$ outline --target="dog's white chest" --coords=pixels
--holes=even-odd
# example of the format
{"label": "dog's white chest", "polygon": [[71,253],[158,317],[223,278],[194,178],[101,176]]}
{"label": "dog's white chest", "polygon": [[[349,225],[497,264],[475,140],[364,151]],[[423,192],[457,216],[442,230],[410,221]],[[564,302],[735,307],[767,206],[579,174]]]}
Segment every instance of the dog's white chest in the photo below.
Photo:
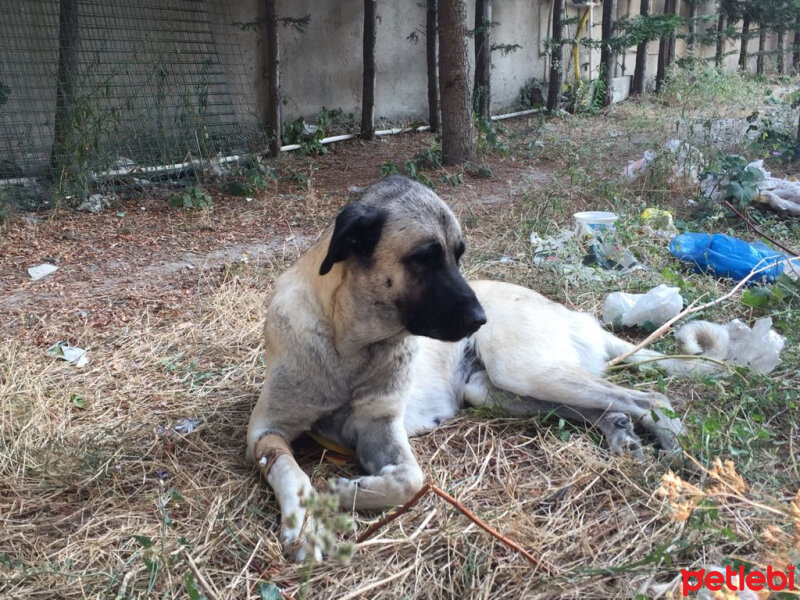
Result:
{"label": "dog's white chest", "polygon": [[437,427],[454,416],[461,407],[463,396],[463,382],[458,374],[459,368],[467,341],[452,343],[443,342],[426,338],[416,338],[417,345],[410,366],[410,381],[404,423],[408,436],[420,435]]}

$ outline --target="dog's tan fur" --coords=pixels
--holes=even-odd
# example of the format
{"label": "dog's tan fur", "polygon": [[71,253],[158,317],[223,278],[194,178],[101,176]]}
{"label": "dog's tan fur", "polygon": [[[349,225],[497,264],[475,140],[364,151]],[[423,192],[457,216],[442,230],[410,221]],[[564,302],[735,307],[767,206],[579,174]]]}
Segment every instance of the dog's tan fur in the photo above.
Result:
{"label": "dog's tan fur", "polygon": [[[514,415],[550,412],[587,422],[603,432],[613,450],[640,453],[640,443],[632,428],[635,421],[648,428],[665,448],[672,448],[683,426],[669,414],[670,402],[661,394],[636,391],[611,384],[601,377],[605,361],[631,347],[601,328],[594,317],[570,310],[522,287],[489,281],[466,284],[458,272],[457,260],[463,246],[460,227],[449,208],[429,189],[403,178],[391,177],[371,187],[358,202],[344,209],[330,231],[278,279],[266,321],[266,381],[249,423],[247,449],[250,460],[260,439],[277,435],[288,442],[311,428],[354,449],[367,475],[354,480],[341,479],[333,486],[343,508],[380,508],[405,502],[421,487],[424,478],[406,438],[434,428],[464,405],[499,404]],[[281,507],[283,542],[296,559],[320,558],[319,550],[301,534],[305,513],[301,499],[312,492],[310,480],[289,454],[278,455],[266,477]],[[645,351],[631,357],[658,356]]]}

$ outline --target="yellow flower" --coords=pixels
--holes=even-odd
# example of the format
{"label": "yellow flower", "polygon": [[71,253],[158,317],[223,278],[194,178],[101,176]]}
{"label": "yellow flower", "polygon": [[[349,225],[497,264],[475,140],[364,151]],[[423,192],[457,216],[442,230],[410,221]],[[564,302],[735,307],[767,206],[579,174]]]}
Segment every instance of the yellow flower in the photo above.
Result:
{"label": "yellow flower", "polygon": [[734,464],[731,460],[727,460],[723,463],[720,458],[715,458],[712,464],[712,468],[709,472],[709,477],[721,483],[709,490],[711,494],[720,495],[725,495],[733,493],[742,494],[746,491],[746,485],[743,478],[736,472]]}

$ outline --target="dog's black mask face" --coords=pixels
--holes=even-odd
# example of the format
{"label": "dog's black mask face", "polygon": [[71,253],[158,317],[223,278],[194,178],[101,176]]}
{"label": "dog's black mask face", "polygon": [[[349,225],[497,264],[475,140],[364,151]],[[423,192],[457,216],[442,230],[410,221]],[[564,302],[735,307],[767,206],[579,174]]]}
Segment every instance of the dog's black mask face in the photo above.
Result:
{"label": "dog's black mask face", "polygon": [[390,328],[403,328],[412,334],[447,341],[457,341],[472,334],[486,322],[486,316],[472,289],[460,273],[458,263],[465,248],[458,222],[442,200],[426,187],[401,177],[389,177],[370,187],[361,200],[345,207],[337,216],[326,255],[319,268],[319,274],[323,276],[330,272],[334,264],[345,261],[349,262],[348,281],[364,303],[370,306],[371,317],[380,319]]}
{"label": "dog's black mask face", "polygon": [[407,272],[407,293],[396,301],[402,323],[410,333],[450,342],[457,341],[474,333],[486,322],[486,315],[474,292],[459,271],[458,262],[464,250],[464,242],[459,240],[455,248],[445,248],[439,241],[431,240],[416,247],[401,260]]}

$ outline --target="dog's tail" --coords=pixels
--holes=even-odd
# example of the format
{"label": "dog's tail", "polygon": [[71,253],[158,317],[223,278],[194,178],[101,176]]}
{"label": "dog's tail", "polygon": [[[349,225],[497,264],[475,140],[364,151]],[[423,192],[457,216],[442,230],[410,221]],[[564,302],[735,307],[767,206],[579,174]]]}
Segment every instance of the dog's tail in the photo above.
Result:
{"label": "dog's tail", "polygon": [[729,333],[725,326],[706,321],[696,320],[683,325],[674,335],[678,342],[681,354],[703,356],[719,360],[723,360],[728,356],[730,344]]}
{"label": "dog's tail", "polygon": [[[675,334],[679,347],[678,354],[682,355],[703,357],[716,360],[724,360],[728,354],[730,343],[728,331],[724,326],[705,321],[693,321],[681,327]],[[640,363],[663,368],[670,374],[687,377],[717,373],[722,371],[722,366],[714,362],[700,359],[678,359],[647,349],[641,349],[622,362],[629,363]],[[608,333],[606,349],[610,360],[633,349],[634,345]]]}

